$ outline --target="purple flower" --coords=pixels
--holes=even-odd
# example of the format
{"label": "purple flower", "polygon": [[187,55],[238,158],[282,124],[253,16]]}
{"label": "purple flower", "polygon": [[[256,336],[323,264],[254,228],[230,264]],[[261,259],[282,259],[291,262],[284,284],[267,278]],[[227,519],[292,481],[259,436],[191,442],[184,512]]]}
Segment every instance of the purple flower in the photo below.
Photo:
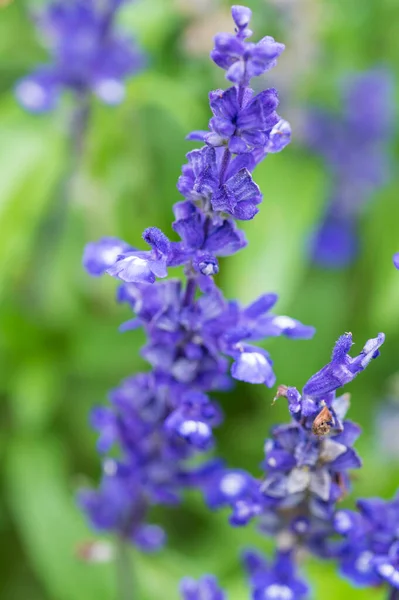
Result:
{"label": "purple flower", "polygon": [[210,147],[205,147],[200,150],[195,150],[186,155],[190,164],[183,168],[183,174],[178,183],[179,191],[192,201],[200,203],[205,213],[211,210],[218,212],[225,212],[237,219],[242,220],[252,219],[258,211],[257,207],[263,199],[258,186],[253,181],[249,169],[253,169],[255,164],[250,155],[245,155],[241,161],[238,157],[232,161],[227,168],[222,179],[220,177],[223,159],[223,154]]}
{"label": "purple flower", "polygon": [[331,362],[308,380],[304,387],[304,394],[314,397],[321,397],[326,395],[351,381],[363,370],[367,367],[371,360],[379,356],[379,348],[384,342],[386,336],[382,333],[378,334],[377,338],[368,340],[360,354],[356,358],[351,358],[348,353],[352,345],[352,334],[348,333],[339,338],[334,348],[332,356]]}
{"label": "purple flower", "polygon": [[399,253],[396,253],[393,257],[393,262],[396,268],[399,269]]}
{"label": "purple flower", "polygon": [[132,40],[119,32],[115,25],[115,17],[122,3],[114,0],[107,0],[101,6],[94,0],[60,0],[52,2],[46,10],[36,15],[35,22],[49,50],[52,60],[51,64],[40,67],[17,84],[16,95],[22,106],[33,112],[44,112],[54,108],[62,91],[69,90],[80,96],[89,92],[93,93],[106,104],[117,104],[123,100],[125,94],[124,80],[142,68],[144,61],[143,55]]}
{"label": "purple flower", "polygon": [[[346,79],[341,95],[342,108],[339,114],[332,114],[317,109],[309,113],[306,131],[308,144],[320,155],[324,157],[331,176],[331,195],[325,212],[311,237],[310,252],[314,261],[322,266],[333,268],[340,268],[350,265],[358,254],[359,245],[357,227],[359,217],[372,194],[390,179],[390,162],[387,152],[394,122],[393,85],[391,74],[383,69],[373,69],[367,72],[358,74]],[[361,146],[362,152],[356,151]]]}
{"label": "purple flower", "polygon": [[182,580],[180,584],[180,592],[182,600],[226,600],[226,596],[223,590],[219,586],[216,578],[210,575],[206,575],[197,581],[191,578],[187,577]]}
{"label": "purple flower", "polygon": [[389,589],[399,589],[399,544],[397,538],[399,523],[399,498],[397,495],[393,500],[387,501],[377,498],[361,500],[357,502],[358,511],[341,510],[337,512],[334,519],[335,531],[343,536],[344,540],[338,556],[343,574],[357,585],[366,586],[377,586],[385,583]]}
{"label": "purple flower", "polygon": [[93,276],[98,276],[102,275],[115,263],[119,256],[126,252],[133,251],[130,245],[123,241],[112,237],[105,237],[97,242],[91,242],[86,245],[83,257],[83,265],[89,274]]}
{"label": "purple flower", "polygon": [[237,27],[235,35],[224,33],[218,34],[215,38],[215,47],[211,53],[211,57],[217,65],[226,70],[226,77],[231,81],[241,86],[247,86],[251,78],[258,76],[275,67],[277,63],[277,59],[285,48],[284,44],[278,43],[270,36],[265,37],[257,43],[249,43],[244,40],[251,36],[252,32],[248,27],[251,15],[251,11],[245,7],[235,6],[232,10],[232,15]]}
{"label": "purple flower", "polygon": [[321,221],[311,238],[310,243],[311,252],[316,263],[329,268],[342,268],[352,263],[358,253],[358,248],[357,225],[354,219],[339,216],[335,217],[330,210]]}
{"label": "purple flower", "polygon": [[157,276],[161,278],[167,276],[167,264],[170,251],[170,242],[160,230],[154,227],[150,227],[143,233],[143,239],[152,247],[152,251],[130,251],[119,254],[113,264],[109,266],[106,272],[111,275],[121,280],[129,283],[134,282],[143,282],[154,283]]}
{"label": "purple flower", "polygon": [[[336,557],[343,546],[334,540],[335,528],[334,517],[337,502],[350,490],[349,471],[360,468],[361,462],[353,446],[360,433],[360,427],[344,418],[349,407],[349,398],[347,394],[337,397],[334,390],[347,383],[374,358],[383,340],[382,336],[368,341],[359,356],[355,358],[348,357],[348,351],[353,342],[350,333],[340,337],[333,351],[333,362],[337,375],[335,379],[329,376],[331,364],[310,379],[301,395],[294,387],[279,386],[277,397],[286,397],[292,422],[273,427],[270,439],[265,441],[264,477],[260,480],[245,472],[226,468],[222,464],[197,479],[211,509],[227,505],[233,510],[229,521],[233,525],[245,525],[254,518],[258,521],[260,530],[267,535],[288,537],[290,549],[305,546],[317,555],[324,557]],[[265,297],[246,310],[252,315],[273,303],[272,298]]]}
{"label": "purple flower", "polygon": [[231,153],[240,154],[248,152],[258,147],[265,147],[268,143],[271,132],[280,120],[275,110],[278,105],[278,98],[277,91],[273,88],[259,93],[255,96],[251,89],[247,88],[243,98],[240,103],[239,93],[236,87],[232,87],[227,90],[217,90],[210,93],[210,107],[214,116],[210,121],[209,125],[211,133],[204,132],[203,139],[211,146],[222,146],[227,144]]}
{"label": "purple flower", "polygon": [[[175,204],[173,228],[180,240],[171,242],[157,227],[147,227],[142,237],[151,249],[139,250],[116,238],[105,238],[86,246],[83,262],[88,272],[95,276],[106,273],[122,281],[118,291],[118,301],[127,303],[133,312],[132,318],[120,327],[123,332],[142,327],[147,338],[140,355],[150,364],[150,371],[129,378],[111,392],[108,406],[95,408],[90,422],[99,435],[97,448],[104,458],[104,470],[99,489],[81,492],[80,503],[94,529],[116,534],[145,550],[151,550],[159,546],[163,538],[159,528],[147,524],[147,513],[153,504],[171,505],[180,502],[182,488],[194,486],[202,489],[210,506],[232,506],[231,524],[243,525],[263,511],[266,502],[257,480],[242,471],[226,470],[222,465],[207,461],[198,464],[198,456],[213,446],[215,429],[222,421],[222,412],[210,396],[211,391],[231,389],[234,380],[271,387],[275,381],[271,358],[265,349],[253,344],[258,341],[282,335],[294,339],[313,337],[314,329],[290,317],[271,313],[277,301],[276,294],[265,294],[246,307],[225,299],[213,280],[219,269],[218,259],[235,253],[246,245],[245,235],[237,227],[236,220],[249,220],[255,215],[263,197],[250,172],[268,153],[280,151],[289,138],[289,127],[276,115],[277,93],[271,89],[254,96],[252,90],[233,87],[229,91],[210,94],[213,113],[210,136],[225,135],[220,147],[209,139],[204,147],[189,153],[178,184],[184,200]],[[268,38],[257,44],[246,44],[250,9],[234,6],[232,12],[237,28],[235,40],[246,48],[242,60],[249,71],[261,71],[271,66],[279,47]],[[215,600],[221,598],[218,588],[204,581],[185,588],[186,598],[198,598],[215,593]],[[168,267],[183,266],[184,282],[168,277]]]}
{"label": "purple flower", "polygon": [[299,600],[308,598],[309,591],[309,587],[302,578],[298,576],[293,554],[291,551],[276,551],[273,563],[269,563],[258,551],[248,550],[243,553],[243,562],[248,575],[250,584],[252,589],[252,600]]}

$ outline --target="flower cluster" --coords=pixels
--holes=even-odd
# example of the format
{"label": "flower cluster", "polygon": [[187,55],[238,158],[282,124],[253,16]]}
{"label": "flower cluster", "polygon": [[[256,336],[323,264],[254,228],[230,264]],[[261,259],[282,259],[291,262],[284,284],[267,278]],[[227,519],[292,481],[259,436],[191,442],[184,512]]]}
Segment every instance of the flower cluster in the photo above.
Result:
{"label": "flower cluster", "polygon": [[[292,551],[288,550],[277,550],[273,562],[269,563],[261,554],[255,551],[250,550],[243,553],[243,563],[248,575],[251,591],[251,599],[256,600],[301,600],[307,598],[309,589],[306,583],[298,575]],[[190,578],[182,579],[180,589],[183,600],[199,600],[203,599],[212,600],[226,600],[226,596],[213,576],[205,576],[197,582]]]}
{"label": "flower cluster", "polygon": [[363,499],[357,502],[358,511],[341,510],[336,513],[334,519],[335,531],[343,536],[345,540],[340,547],[338,555],[341,565],[341,572],[357,585],[370,587],[385,584],[391,592],[388,598],[397,598],[399,594],[399,496],[397,495],[392,501],[385,501],[379,498]]}
{"label": "flower cluster", "polygon": [[[262,73],[273,66],[284,47],[268,37],[257,44],[246,43],[250,10],[234,6],[232,12],[237,27],[236,34],[217,36],[213,59],[225,68],[229,65],[227,76],[236,83],[225,99],[222,91],[211,93],[211,110],[221,115],[234,95],[235,103],[228,116],[235,129],[216,141],[215,132],[222,132],[221,117],[210,120],[211,135],[202,149],[190,152],[177,186],[185,199],[175,204],[173,228],[181,241],[171,241],[156,227],[146,228],[143,237],[150,250],[138,250],[123,241],[109,237],[86,245],[83,262],[90,275],[97,276],[107,273],[122,282],[118,292],[118,300],[129,305],[135,316],[121,327],[123,332],[142,326],[148,339],[141,353],[151,367],[151,372],[131,377],[110,395],[111,406],[94,410],[91,423],[100,433],[98,450],[106,455],[118,446],[119,458],[105,458],[102,482],[98,491],[85,491],[80,494],[80,503],[96,530],[114,532],[145,549],[154,549],[164,538],[158,528],[145,524],[149,507],[156,503],[168,504],[178,502],[181,488],[187,485],[200,485],[206,476],[215,471],[215,463],[206,463],[200,467],[188,467],[186,461],[197,453],[207,451],[213,444],[213,430],[222,420],[221,410],[209,396],[211,391],[229,389],[234,379],[271,387],[275,382],[271,358],[266,350],[252,343],[265,338],[283,335],[290,338],[310,338],[315,330],[287,316],[276,316],[270,312],[277,300],[276,294],[265,294],[246,307],[225,299],[212,278],[219,270],[218,257],[231,255],[245,246],[244,234],[237,228],[235,219],[250,219],[256,214],[262,196],[250,173],[256,163],[270,151],[280,150],[287,141],[288,124],[283,124],[274,112],[277,102],[275,89],[255,96],[248,86],[250,76]],[[168,277],[168,267],[184,266],[185,283]]]}
{"label": "flower cluster", "polygon": [[45,112],[54,109],[62,90],[68,90],[81,98],[92,92],[106,104],[117,104],[124,99],[124,79],[140,70],[144,63],[144,55],[136,46],[131,37],[127,37],[117,29],[115,22],[117,14],[125,0],[106,0],[102,2],[95,0],[55,0],[42,12],[34,16],[36,25],[49,50],[52,60],[50,64],[44,65],[19,82],[16,88],[16,96],[23,107],[32,112]]}
{"label": "flower cluster", "polygon": [[353,359],[348,353],[353,341],[351,334],[344,334],[336,343],[330,363],[308,380],[301,395],[294,387],[279,386],[277,397],[286,397],[292,418],[291,423],[273,427],[271,439],[266,440],[264,464],[265,477],[259,481],[244,471],[227,470],[220,466],[205,475],[202,485],[208,505],[213,508],[229,504],[233,510],[230,520],[232,525],[246,525],[252,518],[257,518],[261,532],[275,537],[277,542],[294,549],[305,546],[313,552],[323,557],[335,555],[330,538],[334,533],[334,517],[337,502],[348,492],[350,486],[349,471],[361,467],[361,461],[352,446],[360,432],[360,427],[344,419],[350,402],[347,394],[337,397],[336,390],[354,379],[379,353],[379,348],[385,339],[383,333],[368,341],[359,355]]}
{"label": "flower cluster", "polygon": [[331,183],[330,198],[323,216],[311,240],[311,252],[313,260],[323,266],[339,268],[350,264],[354,259],[358,251],[357,225],[359,216],[371,195],[389,179],[389,159],[387,153],[387,144],[391,135],[394,118],[392,81],[389,73],[381,69],[375,69],[350,78],[346,81],[342,97],[343,108],[341,114],[336,115],[319,110],[312,111],[308,118],[307,129],[307,141],[312,148],[323,157],[331,173]]}

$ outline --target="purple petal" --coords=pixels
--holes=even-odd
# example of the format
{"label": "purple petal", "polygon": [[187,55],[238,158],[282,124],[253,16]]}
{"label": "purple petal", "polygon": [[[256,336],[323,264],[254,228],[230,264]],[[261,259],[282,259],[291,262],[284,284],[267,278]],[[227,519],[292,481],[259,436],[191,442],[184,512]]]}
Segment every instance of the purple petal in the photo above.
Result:
{"label": "purple petal", "polygon": [[118,261],[105,271],[110,275],[128,283],[138,283],[140,282],[155,283],[155,277],[149,265],[149,258],[144,258],[132,253],[127,254],[122,254]]}
{"label": "purple petal", "polygon": [[290,124],[286,121],[281,119],[278,123],[274,126],[269,135],[269,141],[267,147],[267,152],[271,153],[275,153],[279,152],[285,148],[289,144],[291,140],[291,128]]}
{"label": "purple petal", "polygon": [[15,90],[15,94],[18,101],[25,109],[34,113],[41,113],[53,110],[56,106],[59,96],[59,92],[60,88],[58,78],[50,69],[44,68],[21,80],[17,84]]}
{"label": "purple petal", "polygon": [[251,19],[252,15],[252,11],[248,8],[244,6],[238,5],[233,5],[231,11],[233,19],[236,25],[241,29],[247,27]]}
{"label": "purple petal", "polygon": [[96,242],[91,242],[86,245],[83,256],[83,265],[89,274],[93,276],[99,276],[105,273],[117,260],[118,256],[133,250],[130,245],[123,241],[113,237],[105,237]]}
{"label": "purple petal", "polygon": [[235,379],[255,384],[266,384],[269,388],[274,385],[276,378],[273,372],[271,364],[264,354],[257,352],[243,352],[238,356],[231,369],[232,375]]}
{"label": "purple petal", "polygon": [[164,530],[160,527],[155,525],[144,524],[139,527],[134,533],[133,538],[134,543],[144,552],[154,552],[160,550],[165,543],[166,537]]}

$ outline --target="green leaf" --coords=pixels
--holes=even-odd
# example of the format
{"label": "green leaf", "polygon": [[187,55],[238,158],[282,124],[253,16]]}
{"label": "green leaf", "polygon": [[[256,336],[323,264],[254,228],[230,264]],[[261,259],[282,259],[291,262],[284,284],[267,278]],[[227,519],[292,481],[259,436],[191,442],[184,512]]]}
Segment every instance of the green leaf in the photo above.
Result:
{"label": "green leaf", "polygon": [[77,545],[89,537],[89,532],[74,502],[72,489],[68,480],[65,458],[65,449],[52,438],[37,440],[19,437],[9,445],[5,474],[9,507],[12,514],[26,553],[33,568],[52,598],[59,600],[109,600],[114,598],[113,567],[103,565],[89,566],[79,561],[74,554]]}
{"label": "green leaf", "polygon": [[35,354],[19,364],[9,386],[11,397],[11,407],[15,421],[20,431],[24,429],[31,431],[41,431],[49,422],[54,413],[57,406],[56,401],[60,374],[59,370],[49,356]]}
{"label": "green leaf", "polygon": [[324,198],[322,186],[322,174],[308,158],[301,156],[291,156],[288,149],[288,158],[284,153],[267,157],[265,163],[257,169],[254,178],[264,195],[264,200],[254,220],[243,224],[249,243],[249,248],[228,260],[222,269],[225,274],[225,285],[230,296],[245,301],[250,301],[266,291],[274,291],[280,294],[284,303],[288,303],[291,295],[297,286],[307,268],[306,251],[306,240],[317,217]]}
{"label": "green leaf", "polygon": [[[4,111],[0,120],[0,127],[2,131],[2,144],[0,150],[0,230],[2,234],[2,242],[0,248],[0,292],[12,280],[16,280],[26,267],[33,249],[36,228],[51,201],[57,201],[52,196],[52,191],[61,171],[62,146],[60,137],[51,125],[51,120],[37,120],[37,117],[24,115],[24,119],[19,120],[20,115],[15,115],[15,121],[12,112]],[[30,122],[24,122],[29,116]]]}

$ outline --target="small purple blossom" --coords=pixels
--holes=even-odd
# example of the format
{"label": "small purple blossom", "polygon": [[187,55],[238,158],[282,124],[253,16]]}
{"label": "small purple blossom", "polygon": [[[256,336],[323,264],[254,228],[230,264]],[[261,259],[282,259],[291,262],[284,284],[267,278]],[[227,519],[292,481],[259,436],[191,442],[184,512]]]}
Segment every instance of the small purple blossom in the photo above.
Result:
{"label": "small purple blossom", "polygon": [[248,575],[249,580],[252,590],[252,600],[304,600],[309,597],[309,587],[302,578],[297,575],[297,569],[292,551],[277,550],[273,562],[268,562],[258,551],[248,550],[243,553],[243,562]]}
{"label": "small purple blossom", "polygon": [[399,253],[396,253],[393,257],[393,261],[394,265],[398,270],[399,268]]}
{"label": "small purple blossom", "polygon": [[235,34],[221,33],[215,37],[215,47],[211,53],[211,57],[217,65],[226,71],[226,78],[240,86],[247,86],[251,78],[261,75],[276,66],[278,58],[285,48],[284,44],[276,42],[272,36],[263,37],[258,43],[249,43],[244,40],[252,36],[252,32],[248,27],[252,13],[248,8],[240,6],[233,6],[232,11],[233,19],[237,27]]}
{"label": "small purple blossom", "polygon": [[35,22],[51,56],[51,63],[40,67],[17,84],[16,91],[17,98],[23,107],[32,112],[47,112],[55,107],[62,91],[68,90],[81,97],[89,92],[94,93],[103,103],[112,105],[120,103],[125,96],[124,80],[141,69],[144,63],[143,53],[137,48],[133,40],[120,32],[115,25],[116,14],[123,2],[112,0],[107,0],[100,5],[96,0],[55,0],[43,11],[35,15]]}
{"label": "small purple blossom", "polygon": [[365,369],[371,360],[379,356],[379,348],[384,343],[385,337],[383,333],[378,334],[377,338],[368,340],[359,355],[354,358],[350,357],[348,353],[353,344],[351,333],[346,333],[338,339],[333,351],[331,362],[308,380],[304,387],[304,393],[313,397],[321,397],[326,395],[353,380],[361,371]]}

